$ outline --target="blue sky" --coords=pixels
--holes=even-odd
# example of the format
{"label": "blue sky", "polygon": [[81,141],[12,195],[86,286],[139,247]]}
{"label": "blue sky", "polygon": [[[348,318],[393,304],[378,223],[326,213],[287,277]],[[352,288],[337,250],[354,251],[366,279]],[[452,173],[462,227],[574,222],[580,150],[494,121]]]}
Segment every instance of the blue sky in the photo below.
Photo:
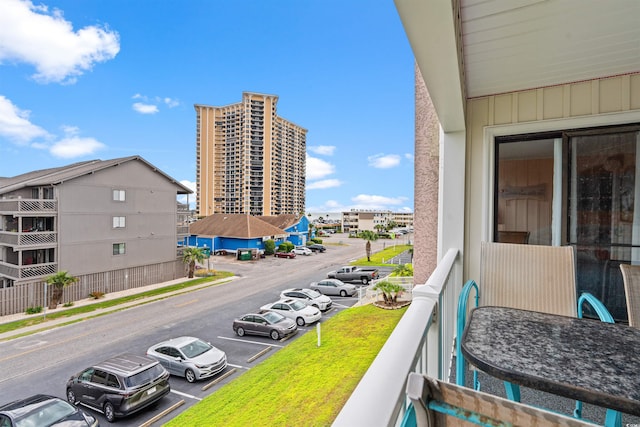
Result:
{"label": "blue sky", "polygon": [[139,155],[169,175],[195,190],[195,104],[221,106],[241,101],[243,91],[279,95],[278,115],[307,129],[307,212],[335,212],[354,208],[413,211],[414,59],[392,0],[181,0],[46,0],[42,1],[0,0],[0,176],[13,176],[33,170],[65,165],[79,161]]}

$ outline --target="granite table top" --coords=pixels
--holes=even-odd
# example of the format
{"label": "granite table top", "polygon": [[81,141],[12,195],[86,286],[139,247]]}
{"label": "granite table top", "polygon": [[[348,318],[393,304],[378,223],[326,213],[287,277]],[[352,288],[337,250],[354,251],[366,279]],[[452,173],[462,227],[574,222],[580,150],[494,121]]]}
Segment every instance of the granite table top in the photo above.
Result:
{"label": "granite table top", "polygon": [[470,363],[494,377],[520,385],[634,415],[640,415],[640,330],[625,325],[606,323],[591,319],[581,319],[510,308],[486,306],[474,309],[463,335],[461,346],[464,355]]}

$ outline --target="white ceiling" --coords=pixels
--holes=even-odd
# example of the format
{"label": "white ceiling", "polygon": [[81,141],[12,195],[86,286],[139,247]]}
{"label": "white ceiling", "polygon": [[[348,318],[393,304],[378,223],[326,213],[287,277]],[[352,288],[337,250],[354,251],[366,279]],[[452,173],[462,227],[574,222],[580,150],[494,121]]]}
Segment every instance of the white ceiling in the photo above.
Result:
{"label": "white ceiling", "polygon": [[460,0],[460,9],[467,97],[476,97],[518,90],[542,87],[640,71],[640,0]]}
{"label": "white ceiling", "polygon": [[617,75],[640,72],[640,0],[394,0],[408,38],[442,126],[446,132],[463,131],[465,126],[464,113],[465,99],[521,90],[531,89]]}

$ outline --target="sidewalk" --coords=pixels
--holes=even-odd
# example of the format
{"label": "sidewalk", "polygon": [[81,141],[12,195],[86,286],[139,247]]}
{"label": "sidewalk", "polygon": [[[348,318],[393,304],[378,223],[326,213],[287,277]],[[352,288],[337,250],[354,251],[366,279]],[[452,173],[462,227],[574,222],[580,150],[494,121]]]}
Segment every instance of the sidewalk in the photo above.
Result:
{"label": "sidewalk", "polygon": [[[86,318],[93,317],[130,307],[135,306],[182,293],[189,292],[205,287],[211,286],[213,282],[209,282],[183,289],[152,296],[146,297],[105,308],[101,308],[90,312],[80,313],[75,315],[48,320],[42,323],[17,329],[9,332],[0,333],[0,341],[3,341],[41,331]],[[98,300],[91,298],[75,301],[72,307],[64,307],[60,305],[54,310],[47,310],[43,313],[31,314],[19,313],[0,317],[0,324],[4,324],[16,321],[33,318],[41,318],[53,313],[58,313],[70,309],[99,303],[162,288],[192,280],[185,277],[169,281],[155,284],[107,294],[102,298]],[[219,280],[234,280],[236,276],[232,276]]]}

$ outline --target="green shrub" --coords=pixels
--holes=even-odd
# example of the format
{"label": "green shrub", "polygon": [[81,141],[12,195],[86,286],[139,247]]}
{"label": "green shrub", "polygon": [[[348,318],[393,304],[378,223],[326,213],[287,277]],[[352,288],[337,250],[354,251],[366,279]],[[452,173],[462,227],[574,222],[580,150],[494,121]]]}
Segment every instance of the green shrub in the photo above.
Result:
{"label": "green shrub", "polygon": [[319,238],[313,238],[307,243],[310,244],[322,244],[323,242],[323,240]]}
{"label": "green shrub", "polygon": [[194,272],[195,277],[211,277],[216,275],[216,270],[200,269],[199,269]]}
{"label": "green shrub", "polygon": [[289,252],[294,249],[294,245],[290,242],[284,242],[280,244],[278,248],[278,251],[283,252]]}
{"label": "green shrub", "polygon": [[34,307],[28,307],[25,312],[27,314],[36,314],[42,312],[43,307],[41,306],[38,306]]}
{"label": "green shrub", "polygon": [[273,255],[275,252],[275,242],[273,239],[269,239],[264,242],[264,251],[265,255]]}
{"label": "green shrub", "polygon": [[70,301],[68,302],[64,304],[63,303],[63,307],[71,307],[75,304],[74,303],[73,301]]}

